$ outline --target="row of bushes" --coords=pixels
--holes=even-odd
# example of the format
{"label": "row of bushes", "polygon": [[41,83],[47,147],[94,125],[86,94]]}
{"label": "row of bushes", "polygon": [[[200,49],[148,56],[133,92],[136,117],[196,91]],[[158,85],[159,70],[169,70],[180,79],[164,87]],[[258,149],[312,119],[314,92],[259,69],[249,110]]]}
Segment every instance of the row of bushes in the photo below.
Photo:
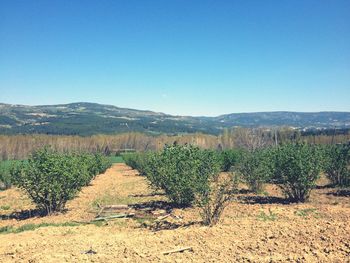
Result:
{"label": "row of bushes", "polygon": [[241,161],[237,166],[236,171],[251,190],[258,193],[263,191],[265,182],[273,182],[278,184],[284,194],[290,201],[299,202],[303,202],[307,200],[313,187],[314,187],[322,169],[323,161],[321,149],[317,146],[305,144],[286,144],[277,147],[257,150],[252,152],[247,152],[242,156]]}
{"label": "row of bushes", "polygon": [[208,150],[202,150],[191,145],[175,145],[166,146],[160,153],[150,152],[145,154],[135,153],[123,155],[125,162],[134,169],[138,169],[142,175],[145,175],[151,186],[155,189],[162,190],[173,204],[180,207],[192,205],[196,205],[200,207],[204,223],[208,225],[215,224],[218,220],[226,204],[230,197],[231,192],[236,189],[232,174],[227,173],[222,177],[220,171],[224,168],[223,156],[227,165],[233,165],[236,160],[234,151],[227,152],[225,155],[218,155],[216,151]]}
{"label": "row of bushes", "polygon": [[324,170],[328,178],[333,185],[343,187],[350,186],[350,144],[344,145],[339,145],[325,146],[322,148],[324,155]]}
{"label": "row of bushes", "polygon": [[276,147],[257,150],[253,152],[246,152],[241,156],[240,161],[235,169],[240,174],[242,179],[246,182],[252,191],[257,192],[263,191],[264,183],[268,182],[277,183],[280,187],[285,195],[292,201],[302,202],[307,200],[310,194],[311,189],[315,187],[316,182],[319,177],[321,172],[323,171],[333,186],[344,187],[350,186],[350,149],[349,145],[336,145],[320,146],[304,144],[287,144]]}
{"label": "row of bushes", "polygon": [[28,160],[20,162],[11,169],[11,180],[14,185],[24,190],[40,210],[49,214],[54,212],[63,210],[67,201],[73,198],[82,187],[88,185],[93,178],[97,175],[104,172],[110,165],[109,160],[100,154],[74,153],[60,153],[46,147],[35,152]]}
{"label": "row of bushes", "polygon": [[[240,149],[229,149],[221,151],[210,151],[214,154],[216,154],[216,162],[219,166],[220,170],[224,172],[227,172],[238,163],[244,151]],[[146,152],[142,153],[138,152],[139,153],[126,153],[121,155],[125,163],[132,168],[138,170],[141,175],[146,175],[147,168],[154,152]]]}
{"label": "row of bushes", "polygon": [[[196,204],[203,208],[203,220],[211,224],[216,221],[221,213],[226,202],[237,188],[238,182],[243,181],[255,192],[263,191],[265,183],[270,182],[277,183],[286,197],[291,201],[298,202],[304,202],[309,198],[311,190],[314,188],[321,171],[325,171],[328,177],[335,184],[343,186],[347,185],[349,181],[349,147],[336,145],[324,147],[300,143],[282,145],[275,147],[262,149],[251,152],[240,150],[231,150],[220,152],[208,150],[202,150],[197,147],[186,145],[182,146],[176,145],[166,146],[161,153],[130,154],[125,159],[127,164],[136,169],[140,169],[141,174],[145,175],[152,186],[157,189],[162,189],[173,203],[180,206],[184,206]],[[233,172],[227,173],[219,173],[228,170]]]}
{"label": "row of bushes", "polygon": [[141,176],[142,175],[146,175],[147,165],[148,167],[148,161],[152,153],[148,152],[144,152],[146,153],[128,153],[122,154],[122,157],[125,163],[133,169],[137,169]]}

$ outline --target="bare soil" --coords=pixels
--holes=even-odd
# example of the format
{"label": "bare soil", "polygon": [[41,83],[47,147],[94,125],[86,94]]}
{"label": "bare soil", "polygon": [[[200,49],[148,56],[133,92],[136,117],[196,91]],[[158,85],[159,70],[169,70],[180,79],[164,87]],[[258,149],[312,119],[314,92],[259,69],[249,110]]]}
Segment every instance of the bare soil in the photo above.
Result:
{"label": "bare soil", "polygon": [[[88,222],[96,217],[100,206],[111,204],[134,204],[136,209],[142,209],[156,215],[166,211],[174,215],[158,223],[152,217],[116,219],[100,226],[93,224],[83,224],[75,226],[49,226],[19,233],[0,233],[0,262],[350,262],[350,197],[348,192],[344,192],[340,195],[335,195],[337,189],[327,187],[326,182],[321,180],[318,188],[313,191],[310,201],[304,204],[287,204],[276,185],[267,185],[266,195],[254,195],[242,188],[241,192],[227,208],[220,223],[213,227],[205,227],[201,223],[198,211],[194,208],[179,209],[171,207],[164,196],[153,192],[148,186],[144,178],[123,164],[116,164],[104,174],[97,176],[90,186],[85,187],[76,198],[68,203],[66,212],[50,216],[40,216],[24,193],[15,188],[0,192],[0,227],[10,226],[17,227],[29,224],[80,222]],[[184,247],[192,247],[192,251],[164,255],[163,252]]]}

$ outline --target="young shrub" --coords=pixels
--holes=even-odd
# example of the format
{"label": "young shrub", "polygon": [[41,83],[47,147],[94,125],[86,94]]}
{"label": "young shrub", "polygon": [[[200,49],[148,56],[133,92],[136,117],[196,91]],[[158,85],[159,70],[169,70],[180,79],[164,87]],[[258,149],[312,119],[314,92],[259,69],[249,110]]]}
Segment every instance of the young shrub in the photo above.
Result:
{"label": "young shrub", "polygon": [[195,195],[197,190],[206,188],[209,177],[219,172],[220,164],[215,153],[211,151],[200,150],[199,148],[189,145],[180,146],[175,144],[171,146],[166,146],[162,152],[158,154],[153,154],[150,158],[148,169],[146,175],[152,186],[162,189],[170,200],[174,203],[180,206],[190,206],[195,200]]}
{"label": "young shrub", "polygon": [[326,174],[328,179],[330,180],[333,185],[343,187],[350,186],[350,145],[329,145],[331,146],[326,146],[324,150],[325,154],[324,170]]}
{"label": "young shrub", "polygon": [[319,177],[320,172],[322,168],[322,154],[319,147],[302,143],[297,143],[295,144],[285,144],[278,147],[276,151],[275,160],[275,173],[281,182],[280,187],[287,198],[294,202],[304,202],[308,200],[311,190],[316,186],[316,181]]}
{"label": "young shrub", "polygon": [[46,147],[35,152],[26,162],[22,162],[11,170],[11,174],[14,184],[25,191],[36,205],[40,209],[49,214],[54,212],[63,210],[67,201],[73,198],[81,188],[89,182],[94,176],[89,169],[91,163],[91,159],[77,154],[63,154],[56,152],[51,149]]}
{"label": "young shrub", "polygon": [[161,153],[154,153],[149,155],[149,162],[146,175],[152,186],[163,190],[172,202],[180,206],[186,206],[194,204],[200,208],[200,214],[203,220],[203,224],[211,226],[218,222],[233,193],[236,188],[236,181],[232,173],[220,173],[221,163],[217,152],[206,150],[202,150],[197,147],[189,145],[179,146],[181,145],[174,145],[170,146],[166,146]]}
{"label": "young shrub", "polygon": [[227,172],[238,163],[242,154],[242,150],[240,149],[228,149],[219,152],[221,164],[221,169],[223,172]]}
{"label": "young shrub", "polygon": [[201,209],[201,215],[204,225],[212,226],[218,223],[224,210],[228,204],[231,199],[233,194],[237,191],[238,185],[238,181],[236,176],[232,173],[214,173],[209,179],[208,177],[208,182],[205,183],[203,188],[198,190],[196,194],[196,203]]}
{"label": "young shrub", "polygon": [[250,152],[247,151],[243,153],[239,163],[235,169],[238,173],[241,178],[248,186],[250,190],[256,193],[260,193],[264,190],[264,185],[271,177],[273,173],[273,162],[271,162],[270,154],[267,149],[260,149]]}

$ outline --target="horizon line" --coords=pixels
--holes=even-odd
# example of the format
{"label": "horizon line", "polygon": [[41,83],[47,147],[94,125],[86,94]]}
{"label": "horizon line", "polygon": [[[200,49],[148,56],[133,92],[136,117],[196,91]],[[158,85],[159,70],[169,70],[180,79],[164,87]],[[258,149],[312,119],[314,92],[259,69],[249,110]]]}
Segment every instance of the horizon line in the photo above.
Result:
{"label": "horizon line", "polygon": [[350,113],[350,111],[331,110],[309,111],[284,110],[257,111],[234,112],[226,113],[221,114],[213,116],[201,115],[187,115],[171,114],[160,111],[151,110],[145,109],[140,109],[125,107],[120,107],[112,104],[108,104],[97,102],[79,101],[75,101],[77,102],[56,103],[52,104],[24,104],[10,103],[0,102],[0,105],[22,106],[36,107],[55,106],[61,105],[82,104],[94,104],[98,105],[109,106],[121,109],[132,110],[146,112],[150,112],[160,114],[168,115],[178,117],[178,116],[185,117],[196,117],[201,118],[199,117],[212,118],[235,114],[247,114],[270,113],[305,113],[309,114],[316,113]]}

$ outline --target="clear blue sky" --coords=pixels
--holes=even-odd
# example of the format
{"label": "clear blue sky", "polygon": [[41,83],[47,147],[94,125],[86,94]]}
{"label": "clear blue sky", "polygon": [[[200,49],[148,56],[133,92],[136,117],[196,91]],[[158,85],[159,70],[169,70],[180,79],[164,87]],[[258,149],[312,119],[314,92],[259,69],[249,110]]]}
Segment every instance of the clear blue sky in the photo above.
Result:
{"label": "clear blue sky", "polygon": [[23,0],[0,0],[0,102],[31,105],[63,103],[83,101],[103,103],[124,107],[155,110],[173,114],[214,116],[225,113],[241,112],[287,110],[300,111],[350,111],[350,1],[323,0],[255,0],[228,1],[212,0],[108,0],[83,1]]}

